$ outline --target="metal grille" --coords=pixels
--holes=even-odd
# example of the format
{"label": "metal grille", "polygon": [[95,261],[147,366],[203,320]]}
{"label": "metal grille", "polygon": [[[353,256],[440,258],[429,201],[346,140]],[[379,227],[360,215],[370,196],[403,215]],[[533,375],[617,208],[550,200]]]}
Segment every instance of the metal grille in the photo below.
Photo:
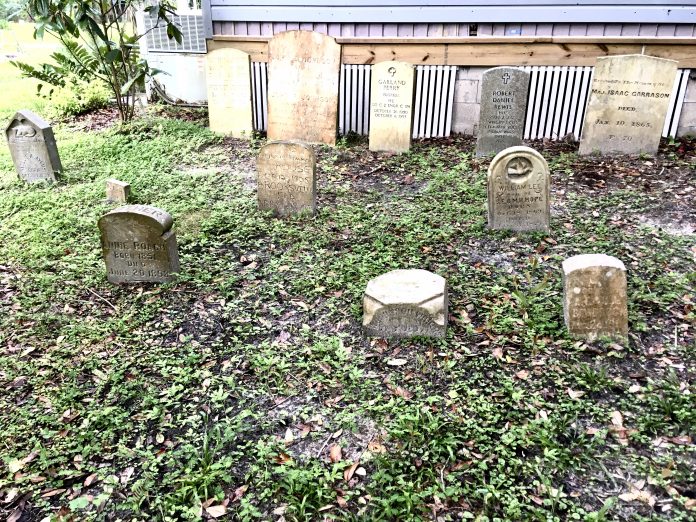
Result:
{"label": "metal grille", "polygon": [[[538,139],[545,138],[556,140],[571,134],[576,138],[580,137],[593,74],[594,67],[527,66],[521,68],[531,73],[530,86],[524,134],[524,139]],[[682,68],[678,71],[662,133],[663,138],[676,135],[690,70]]]}
{"label": "metal grille", "polygon": [[166,25],[161,22],[157,26],[157,18],[146,15],[144,21],[146,31],[150,31],[147,35],[147,48],[149,52],[194,53],[206,53],[206,49],[205,34],[203,22],[203,17],[198,15],[182,15],[172,17],[174,23],[178,26],[182,33],[182,43],[180,44],[173,39],[167,38]]}
{"label": "metal grille", "polygon": [[[457,66],[417,66],[416,70],[413,138],[450,136]],[[342,136],[352,132],[362,135],[367,135],[369,131],[371,65],[350,65],[344,64],[341,68],[339,86],[338,131]],[[267,106],[267,71],[265,63],[256,62],[252,63],[252,79],[254,124],[256,130],[266,130]]]}

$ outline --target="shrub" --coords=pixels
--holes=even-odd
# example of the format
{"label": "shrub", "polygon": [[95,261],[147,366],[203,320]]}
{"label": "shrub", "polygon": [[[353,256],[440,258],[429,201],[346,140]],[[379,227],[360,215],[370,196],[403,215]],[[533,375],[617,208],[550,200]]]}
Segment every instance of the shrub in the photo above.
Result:
{"label": "shrub", "polygon": [[50,108],[51,116],[58,118],[76,116],[92,110],[106,107],[109,103],[110,93],[106,86],[99,82],[74,81],[69,83],[64,87],[56,89],[53,93],[50,100]]}

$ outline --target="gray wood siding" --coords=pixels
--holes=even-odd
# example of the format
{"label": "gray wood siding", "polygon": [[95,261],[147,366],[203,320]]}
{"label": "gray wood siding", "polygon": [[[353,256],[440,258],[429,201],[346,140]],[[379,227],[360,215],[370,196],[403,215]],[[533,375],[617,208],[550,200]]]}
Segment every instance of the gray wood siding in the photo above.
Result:
{"label": "gray wood siding", "polygon": [[466,23],[433,24],[411,23],[373,23],[369,24],[349,23],[226,22],[216,21],[213,24],[213,35],[230,36],[270,36],[283,31],[299,28],[316,31],[336,37],[471,37],[470,29],[471,25],[477,25],[477,35],[486,36],[665,36],[690,37],[696,36],[696,24],[647,24],[549,23],[472,24]]}
{"label": "gray wood siding", "polygon": [[277,22],[394,24],[409,23],[434,24],[451,22],[484,23],[612,23],[667,24],[692,23],[696,18],[696,1],[662,3],[657,0],[588,0],[583,2],[568,0],[492,0],[487,2],[458,0],[446,2],[442,0],[340,0],[331,2],[326,0],[203,0],[204,7],[213,22]]}

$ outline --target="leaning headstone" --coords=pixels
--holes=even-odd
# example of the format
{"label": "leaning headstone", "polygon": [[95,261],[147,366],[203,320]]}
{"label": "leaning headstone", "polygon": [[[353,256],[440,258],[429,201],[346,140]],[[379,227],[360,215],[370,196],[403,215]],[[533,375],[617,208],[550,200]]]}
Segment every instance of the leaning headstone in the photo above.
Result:
{"label": "leaning headstone", "polygon": [[98,224],[101,234],[102,249],[107,271],[107,280],[113,283],[148,282],[166,282],[172,279],[172,274],[179,271],[179,265],[176,235],[171,229],[173,220],[170,214],[156,207],[144,205],[126,205],[115,209],[100,218]]}
{"label": "leaning headstone", "polygon": [[22,110],[16,113],[6,129],[6,137],[17,173],[22,180],[31,183],[41,181],[56,181],[55,174],[61,172],[62,168],[53,131],[49,123],[31,111],[27,110]]}
{"label": "leaning headstone", "polygon": [[383,337],[401,337],[424,336],[442,338],[446,335],[448,301],[446,280],[440,276],[425,270],[407,269],[388,272],[369,281],[363,299],[363,329],[368,336]]}
{"label": "leaning headstone", "polygon": [[598,58],[593,77],[590,96],[584,120],[579,154],[584,155],[596,152],[603,154],[619,153],[623,154],[656,153],[658,148],[661,135],[677,70],[677,61],[642,55],[623,55]]}
{"label": "leaning headstone", "polygon": [[511,67],[495,67],[484,72],[481,87],[481,108],[476,149],[476,155],[485,155],[499,152],[506,148],[522,144],[530,79],[530,74],[523,70]]}
{"label": "leaning headstone", "polygon": [[221,48],[209,52],[206,56],[206,76],[210,129],[215,132],[219,132],[238,138],[250,138],[253,132],[250,60],[250,55],[239,50],[231,48]]}
{"label": "leaning headstone", "polygon": [[615,337],[626,337],[628,333],[627,293],[626,272],[624,264],[617,258],[602,254],[586,254],[572,257],[562,262],[564,294],[564,316],[566,327],[571,335],[583,337],[592,340],[602,336]]}
{"label": "leaning headstone", "polygon": [[386,151],[399,153],[408,151],[411,143],[414,88],[414,66],[409,63],[393,61],[377,63],[372,67],[370,105],[369,150],[376,151]]}
{"label": "leaning headstone", "polygon": [[549,230],[550,214],[550,172],[546,160],[534,149],[524,146],[516,146],[504,150],[497,154],[490,164],[488,172],[488,227],[494,229],[506,229],[518,231]]}
{"label": "leaning headstone", "polygon": [[258,204],[260,210],[270,210],[280,216],[286,216],[307,211],[314,213],[316,206],[316,163],[315,154],[312,148],[306,144],[289,142],[271,142],[261,148],[257,161],[258,185]]}
{"label": "leaning headstone", "polygon": [[106,198],[108,202],[126,203],[130,195],[130,184],[116,179],[106,179]]}
{"label": "leaning headstone", "polygon": [[267,134],[269,140],[295,140],[311,143],[335,144],[337,128],[339,75],[341,57],[341,47],[333,38],[316,32],[299,30],[279,33],[272,38],[268,45],[269,58],[268,65],[268,115]]}

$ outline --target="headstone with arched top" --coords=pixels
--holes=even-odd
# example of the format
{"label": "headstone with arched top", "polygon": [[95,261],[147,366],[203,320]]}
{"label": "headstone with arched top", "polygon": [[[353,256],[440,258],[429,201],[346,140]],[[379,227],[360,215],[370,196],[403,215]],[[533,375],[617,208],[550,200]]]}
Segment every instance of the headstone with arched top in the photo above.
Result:
{"label": "headstone with arched top", "polygon": [[548,164],[536,150],[523,146],[509,147],[497,154],[491,163],[488,172],[488,227],[494,229],[505,229],[518,231],[549,230],[550,212],[549,196],[550,176]]}
{"label": "headstone with arched top", "polygon": [[179,271],[179,265],[176,235],[171,229],[173,224],[172,216],[164,210],[149,205],[126,205],[115,209],[100,218],[98,224],[101,234],[102,249],[107,271],[107,279],[113,283],[152,282],[167,282],[173,278],[172,274]]}
{"label": "headstone with arched top", "polygon": [[10,151],[17,173],[22,180],[31,183],[42,181],[56,181],[55,174],[63,170],[58,152],[56,143],[52,128],[49,123],[31,111],[27,110],[20,110],[14,116],[7,127],[5,132]]}

